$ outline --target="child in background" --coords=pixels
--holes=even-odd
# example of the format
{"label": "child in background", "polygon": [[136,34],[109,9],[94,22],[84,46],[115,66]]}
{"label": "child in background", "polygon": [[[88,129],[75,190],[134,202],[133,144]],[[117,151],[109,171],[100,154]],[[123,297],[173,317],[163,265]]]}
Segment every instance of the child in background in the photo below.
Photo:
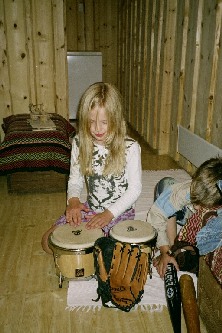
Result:
{"label": "child in background", "polygon": [[[154,265],[162,279],[165,273],[168,263],[173,263],[177,270],[183,270],[192,271],[192,260],[194,265],[198,263],[198,259],[193,261],[195,254],[194,248],[197,247],[200,255],[206,254],[219,248],[222,244],[222,158],[213,158],[204,162],[195,172],[191,180],[183,183],[176,183],[173,179],[165,178],[157,184],[156,191],[156,199],[149,212],[147,221],[158,231],[157,246],[160,251],[160,256],[154,259]],[[183,225],[177,236],[176,221]],[[188,256],[188,251],[192,254]]]}
{"label": "child in background", "polygon": [[[79,117],[79,132],[73,139],[71,156],[70,175],[68,183],[68,189],[66,215],[61,217],[44,235],[42,241],[42,246],[46,252],[52,252],[48,247],[48,235],[59,225],[67,223],[74,226],[78,226],[82,221],[86,221],[86,229],[101,228],[107,236],[111,228],[120,221],[125,220],[134,219],[135,215],[134,205],[140,194],[142,189],[141,176],[141,150],[138,143],[126,135],[126,126],[123,114],[123,107],[122,98],[116,87],[110,84],[101,82],[93,84],[86,90],[81,99],[79,106],[78,119]],[[83,186],[85,180],[87,187],[87,203],[80,203],[80,197]]]}

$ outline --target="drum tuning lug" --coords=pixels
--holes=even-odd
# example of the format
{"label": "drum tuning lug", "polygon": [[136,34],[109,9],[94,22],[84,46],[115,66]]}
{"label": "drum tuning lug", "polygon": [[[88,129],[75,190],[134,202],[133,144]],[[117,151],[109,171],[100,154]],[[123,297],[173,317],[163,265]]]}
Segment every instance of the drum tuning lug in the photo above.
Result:
{"label": "drum tuning lug", "polygon": [[149,252],[148,256],[148,260],[149,270],[149,274],[151,280],[152,278],[152,258]]}
{"label": "drum tuning lug", "polygon": [[63,278],[61,273],[60,271],[59,282],[59,288],[62,288],[63,280]]}
{"label": "drum tuning lug", "polygon": [[150,279],[152,279],[152,266],[150,269]]}

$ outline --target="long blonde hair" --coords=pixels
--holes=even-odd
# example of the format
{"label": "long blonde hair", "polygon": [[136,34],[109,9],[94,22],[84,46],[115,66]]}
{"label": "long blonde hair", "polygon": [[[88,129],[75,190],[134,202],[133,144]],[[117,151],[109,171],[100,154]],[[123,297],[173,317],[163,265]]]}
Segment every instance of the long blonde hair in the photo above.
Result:
{"label": "long blonde hair", "polygon": [[96,107],[103,107],[106,113],[108,122],[108,130],[106,142],[106,146],[108,150],[108,154],[104,166],[103,175],[114,174],[119,175],[123,171],[126,162],[125,149],[126,126],[123,113],[123,105],[122,96],[115,86],[107,83],[99,82],[91,85],[84,93],[80,101],[78,112],[79,128],[79,160],[81,171],[84,175],[92,175],[93,173],[92,163],[93,157],[93,143],[92,136],[90,132],[90,126],[89,119],[90,111]]}

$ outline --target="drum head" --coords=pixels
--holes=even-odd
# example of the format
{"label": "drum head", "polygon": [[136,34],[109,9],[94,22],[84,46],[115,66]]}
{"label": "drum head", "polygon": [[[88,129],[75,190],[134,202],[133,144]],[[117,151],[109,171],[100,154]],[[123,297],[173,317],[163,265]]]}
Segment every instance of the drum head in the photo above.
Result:
{"label": "drum head", "polygon": [[111,237],[122,242],[124,242],[132,244],[144,243],[151,240],[156,236],[156,232],[154,228],[152,227],[150,223],[144,221],[136,220],[126,220],[120,222],[111,229],[110,234]]}
{"label": "drum head", "polygon": [[62,248],[71,249],[85,249],[94,246],[94,242],[99,238],[103,236],[103,233],[101,229],[93,229],[87,230],[85,226],[86,226],[86,223],[81,223],[80,226],[74,227],[67,223],[67,224],[63,225],[59,227],[54,230],[51,236],[51,239],[52,243]]}

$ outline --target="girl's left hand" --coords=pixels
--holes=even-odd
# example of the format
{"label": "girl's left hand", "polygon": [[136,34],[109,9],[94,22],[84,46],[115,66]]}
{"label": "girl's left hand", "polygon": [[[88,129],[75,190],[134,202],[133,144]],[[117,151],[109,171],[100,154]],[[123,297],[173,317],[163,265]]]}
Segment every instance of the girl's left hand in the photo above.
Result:
{"label": "girl's left hand", "polygon": [[107,209],[104,212],[96,214],[94,217],[92,217],[90,221],[86,223],[86,229],[91,229],[102,228],[109,224],[110,222],[113,218],[114,217],[112,213]]}

